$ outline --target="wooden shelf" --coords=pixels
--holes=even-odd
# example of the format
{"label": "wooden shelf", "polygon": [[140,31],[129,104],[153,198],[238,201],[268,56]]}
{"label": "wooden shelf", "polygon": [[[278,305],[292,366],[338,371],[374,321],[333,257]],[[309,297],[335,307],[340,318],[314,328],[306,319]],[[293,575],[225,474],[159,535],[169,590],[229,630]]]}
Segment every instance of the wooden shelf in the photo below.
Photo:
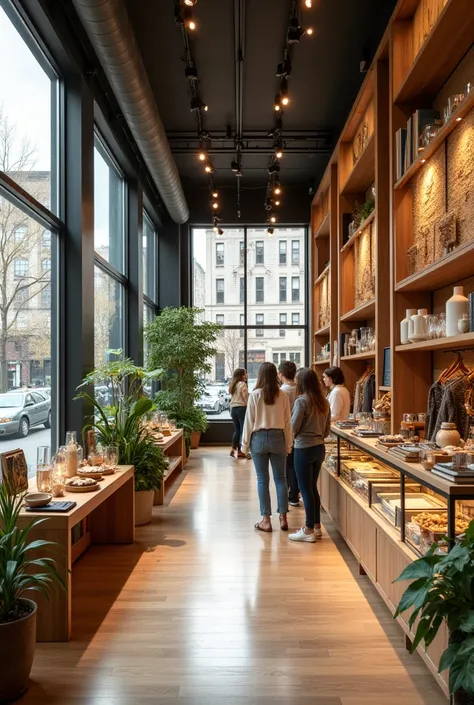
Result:
{"label": "wooden shelf", "polygon": [[378,389],[380,391],[387,392],[391,391],[392,388],[388,386],[379,386]]}
{"label": "wooden shelf", "polygon": [[339,318],[341,322],[357,321],[361,321],[369,319],[375,317],[375,299],[371,299],[373,300],[368,301],[353,309]]}
{"label": "wooden shelf", "polygon": [[163,481],[166,481],[174,472],[180,464],[182,461],[182,457],[180,456],[170,456],[169,459],[169,464],[166,472],[163,478]]}
{"label": "wooden shelf", "polygon": [[330,325],[328,325],[318,330],[313,334],[316,336],[329,336],[330,332]]}
{"label": "wooden shelf", "polygon": [[358,159],[345,183],[341,189],[341,194],[353,194],[365,192],[370,185],[374,181],[375,175],[375,134],[373,133],[370,138],[364,151]]}
{"label": "wooden shelf", "polygon": [[331,215],[329,211],[324,218],[320,225],[314,234],[314,239],[316,240],[319,238],[328,237],[330,234],[330,223]]}
{"label": "wooden shelf", "polygon": [[440,14],[413,63],[395,98],[395,102],[402,103],[408,103],[418,101],[422,98],[434,98],[438,93],[471,47],[473,42],[472,29],[472,23],[468,18],[472,18],[472,0],[450,0]]}
{"label": "wooden shelf", "polygon": [[374,209],[370,215],[364,220],[358,228],[355,234],[345,243],[341,249],[341,253],[348,249],[352,247],[357,239],[376,217],[376,209]]}
{"label": "wooden shelf", "polygon": [[395,348],[396,352],[432,351],[441,350],[449,350],[464,347],[474,346],[474,332],[464,334],[460,334],[455,336],[441,338],[433,340],[428,340],[417,343],[411,343],[404,345],[397,345]]}
{"label": "wooden shelf", "polygon": [[435,137],[414,162],[410,166],[403,176],[396,183],[394,187],[397,190],[406,186],[425,163],[435,152],[441,145],[447,137],[460,123],[463,117],[474,108],[474,92],[463,101],[452,117],[439,131]]}
{"label": "wooden shelf", "polygon": [[341,357],[340,360],[345,362],[367,360],[374,359],[376,354],[374,350],[369,352],[367,352],[351,355]]}
{"label": "wooden shelf", "polygon": [[472,275],[474,267],[474,240],[462,246],[458,247],[452,252],[446,256],[422,270],[402,280],[395,285],[395,291],[399,292],[406,291],[428,291],[440,288],[446,285],[459,281]]}
{"label": "wooden shelf", "polygon": [[314,283],[314,287],[315,286],[320,283],[329,272],[330,268],[330,263],[326,265],[326,266],[321,273],[317,278]]}
{"label": "wooden shelf", "polygon": [[326,360],[321,360],[313,361],[312,365],[316,366],[323,365],[327,367],[331,366],[330,358]]}

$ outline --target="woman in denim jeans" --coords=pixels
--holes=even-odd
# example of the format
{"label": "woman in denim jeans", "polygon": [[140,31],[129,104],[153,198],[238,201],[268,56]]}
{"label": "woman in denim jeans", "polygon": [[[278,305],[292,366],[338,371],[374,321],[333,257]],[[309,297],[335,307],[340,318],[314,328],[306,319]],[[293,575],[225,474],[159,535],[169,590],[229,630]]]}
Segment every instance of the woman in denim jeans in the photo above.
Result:
{"label": "woman in denim jeans", "polygon": [[290,405],[288,395],[279,390],[277,370],[273,363],[265,362],[260,367],[256,387],[249,397],[242,440],[242,452],[247,453],[250,449],[257,476],[257,483],[261,514],[263,519],[254,526],[258,530],[271,533],[271,504],[269,486],[269,463],[271,464],[277,495],[277,510],[280,515],[280,528],[284,531],[288,530],[287,516],[288,508],[288,491],[286,477],[286,458],[292,447],[292,440]]}
{"label": "woman in denim jeans", "polygon": [[307,367],[297,372],[297,397],[293,408],[292,421],[292,428],[294,436],[294,462],[298,483],[303,499],[306,517],[305,526],[289,536],[290,540],[315,543],[316,539],[322,537],[320,518],[320,499],[317,487],[318,478],[325,455],[324,439],[329,435],[331,418],[329,403],[324,396],[319,380],[315,372]]}

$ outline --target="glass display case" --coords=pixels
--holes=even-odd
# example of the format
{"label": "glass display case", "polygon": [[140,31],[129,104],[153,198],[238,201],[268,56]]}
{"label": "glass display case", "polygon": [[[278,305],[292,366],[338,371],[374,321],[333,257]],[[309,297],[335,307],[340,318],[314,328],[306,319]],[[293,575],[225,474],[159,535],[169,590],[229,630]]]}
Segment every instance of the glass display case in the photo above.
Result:
{"label": "glass display case", "polygon": [[394,454],[375,447],[369,448],[370,441],[347,437],[350,432],[341,430],[339,435],[336,430],[336,449],[332,446],[327,461],[331,466],[331,472],[338,476],[340,481],[358,495],[371,511],[400,533],[400,538],[418,556],[427,552],[435,542],[439,542],[438,552],[446,552],[453,544],[453,540],[464,532],[474,517],[474,485],[461,485],[441,479],[420,463],[406,463]]}

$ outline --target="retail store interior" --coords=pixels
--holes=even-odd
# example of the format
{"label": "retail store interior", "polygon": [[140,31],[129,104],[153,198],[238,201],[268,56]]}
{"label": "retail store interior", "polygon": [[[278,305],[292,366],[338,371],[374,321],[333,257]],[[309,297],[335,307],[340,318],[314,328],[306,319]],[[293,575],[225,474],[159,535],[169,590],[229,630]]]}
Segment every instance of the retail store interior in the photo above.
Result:
{"label": "retail store interior", "polygon": [[0,0],[0,704],[51,705],[474,705],[474,1],[468,0]]}

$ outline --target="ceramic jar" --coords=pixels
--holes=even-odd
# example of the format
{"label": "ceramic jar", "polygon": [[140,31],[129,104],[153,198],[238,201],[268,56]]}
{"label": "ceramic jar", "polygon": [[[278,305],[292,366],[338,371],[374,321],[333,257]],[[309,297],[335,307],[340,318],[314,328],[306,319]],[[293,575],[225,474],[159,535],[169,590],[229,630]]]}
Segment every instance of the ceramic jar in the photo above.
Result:
{"label": "ceramic jar", "polygon": [[406,317],[401,321],[400,326],[400,340],[401,344],[408,344],[410,341],[410,334],[413,334],[413,325],[412,316],[417,314],[417,309],[406,309]]}
{"label": "ceramic jar", "polygon": [[427,321],[425,316],[427,315],[427,309],[419,309],[417,314],[411,316],[411,321],[413,325],[413,330],[410,332],[409,330],[409,340],[414,343],[426,340],[427,336]]}
{"label": "ceramic jar", "polygon": [[458,324],[459,319],[462,319],[464,314],[469,314],[469,302],[468,298],[464,296],[464,288],[461,286],[454,287],[453,295],[446,303],[446,335],[447,337],[459,335]]}
{"label": "ceramic jar", "polygon": [[462,318],[458,320],[458,330],[460,334],[465,334],[469,332],[470,328],[469,315],[467,314],[463,314]]}
{"label": "ceramic jar", "polygon": [[443,448],[447,446],[459,446],[461,442],[461,438],[459,433],[456,427],[456,424],[448,422],[442,422],[441,427],[436,436],[436,441],[437,445]]}

